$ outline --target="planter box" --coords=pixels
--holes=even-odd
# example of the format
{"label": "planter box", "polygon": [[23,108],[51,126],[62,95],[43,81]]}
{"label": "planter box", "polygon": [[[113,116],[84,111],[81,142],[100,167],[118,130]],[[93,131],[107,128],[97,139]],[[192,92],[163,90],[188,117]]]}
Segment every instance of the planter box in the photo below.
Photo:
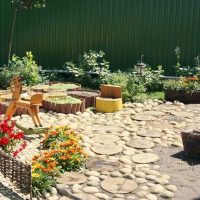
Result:
{"label": "planter box", "polygon": [[82,90],[76,89],[78,90],[72,90],[67,92],[67,94],[68,94],[73,97],[78,98],[86,99],[85,100],[85,106],[86,108],[91,107],[95,107],[96,103],[96,97],[100,96],[100,92],[99,91],[87,90]]}
{"label": "planter box", "polygon": [[165,91],[165,99],[168,101],[172,101],[172,102],[176,100],[177,100],[184,103],[188,104],[189,103],[200,103],[200,92],[192,93],[188,93],[184,91],[166,90],[168,91]]}
{"label": "planter box", "polygon": [[[14,115],[15,116],[20,116],[24,114],[28,114],[28,110],[24,108],[18,107],[15,112]],[[9,102],[0,102],[0,112],[1,114],[5,114],[9,104]]]}
{"label": "planter box", "polygon": [[76,112],[84,112],[85,110],[85,100],[80,98],[79,98],[81,101],[81,103],[75,104],[71,104],[65,103],[67,104],[61,104],[51,103],[50,101],[44,100],[43,100],[42,104],[44,109],[48,111],[51,111],[59,113],[70,114],[76,114]]}
{"label": "planter box", "polygon": [[200,158],[200,132],[193,130],[195,131],[182,131],[181,133],[184,149],[185,154],[189,156],[198,157]]}

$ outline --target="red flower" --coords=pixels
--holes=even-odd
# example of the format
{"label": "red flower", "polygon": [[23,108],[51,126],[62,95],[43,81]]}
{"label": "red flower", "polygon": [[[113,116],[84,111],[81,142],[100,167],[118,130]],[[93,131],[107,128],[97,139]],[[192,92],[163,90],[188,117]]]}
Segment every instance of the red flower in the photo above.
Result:
{"label": "red flower", "polygon": [[2,138],[0,138],[0,145],[3,145],[1,146],[6,145],[8,144],[10,140],[8,138],[4,137]]}

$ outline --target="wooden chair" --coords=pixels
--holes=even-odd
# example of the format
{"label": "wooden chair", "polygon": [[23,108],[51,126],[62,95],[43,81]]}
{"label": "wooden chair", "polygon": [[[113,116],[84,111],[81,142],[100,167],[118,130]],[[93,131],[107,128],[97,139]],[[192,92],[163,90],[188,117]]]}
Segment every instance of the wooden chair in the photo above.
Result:
{"label": "wooden chair", "polygon": [[31,100],[29,101],[24,101],[20,99],[20,95],[22,90],[22,85],[20,80],[18,77],[14,77],[11,82],[11,90],[13,94],[12,95],[12,99],[6,111],[5,116],[6,117],[12,117],[18,107],[26,108],[28,111],[32,119],[35,126],[42,126],[40,119],[38,115],[39,110],[39,106],[41,106],[42,105],[43,95],[42,93],[37,93],[31,96]]}

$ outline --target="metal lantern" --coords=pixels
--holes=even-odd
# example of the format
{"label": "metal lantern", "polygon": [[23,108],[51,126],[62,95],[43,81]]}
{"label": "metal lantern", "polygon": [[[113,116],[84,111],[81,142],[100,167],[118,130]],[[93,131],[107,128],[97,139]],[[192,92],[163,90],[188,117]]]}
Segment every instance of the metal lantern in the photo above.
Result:
{"label": "metal lantern", "polygon": [[147,66],[147,64],[143,63],[143,57],[144,57],[142,54],[141,59],[135,66],[135,69],[138,74],[141,75],[144,73],[145,69]]}

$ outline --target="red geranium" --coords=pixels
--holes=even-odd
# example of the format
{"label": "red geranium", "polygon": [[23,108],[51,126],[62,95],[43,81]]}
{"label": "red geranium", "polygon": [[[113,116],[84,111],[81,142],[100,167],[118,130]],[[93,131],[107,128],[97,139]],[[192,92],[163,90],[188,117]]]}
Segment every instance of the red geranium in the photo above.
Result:
{"label": "red geranium", "polygon": [[3,137],[1,138],[0,139],[0,146],[5,145],[7,145],[8,144],[10,140],[8,138],[4,137]]}
{"label": "red geranium", "polygon": [[[5,152],[9,154],[12,154],[13,156],[17,156],[17,154],[23,150],[26,146],[26,143],[23,138],[24,138],[24,135],[22,131],[16,131],[15,128],[15,123],[12,121],[11,121],[9,117],[4,119],[0,123],[0,148]],[[17,144],[20,144],[21,142],[20,148],[17,150],[15,150],[17,146]]]}

